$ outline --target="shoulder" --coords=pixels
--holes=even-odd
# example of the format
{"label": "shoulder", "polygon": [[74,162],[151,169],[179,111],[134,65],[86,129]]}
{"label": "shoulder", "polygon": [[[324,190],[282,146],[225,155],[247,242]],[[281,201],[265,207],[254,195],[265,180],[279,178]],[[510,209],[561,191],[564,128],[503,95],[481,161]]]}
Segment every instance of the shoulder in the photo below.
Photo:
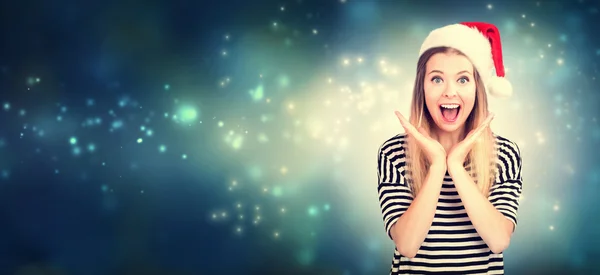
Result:
{"label": "shoulder", "polygon": [[498,145],[506,146],[510,147],[514,149],[518,149],[518,144],[514,141],[513,140],[506,137],[507,136],[500,135],[496,133],[493,133],[493,135]]}
{"label": "shoulder", "polygon": [[512,158],[520,158],[521,156],[520,148],[517,143],[510,139],[504,136],[499,135],[495,133],[494,132],[496,150],[498,151],[500,155],[510,154]]}
{"label": "shoulder", "polygon": [[499,165],[501,175],[506,174],[506,175],[511,174],[515,176],[520,176],[520,172],[522,164],[522,160],[520,148],[516,142],[506,137],[500,135],[494,134],[495,140],[495,144],[497,159],[497,165]]}
{"label": "shoulder", "polygon": [[404,154],[407,137],[406,133],[401,133],[386,139],[379,147],[378,154],[381,156],[391,156],[400,154]]}

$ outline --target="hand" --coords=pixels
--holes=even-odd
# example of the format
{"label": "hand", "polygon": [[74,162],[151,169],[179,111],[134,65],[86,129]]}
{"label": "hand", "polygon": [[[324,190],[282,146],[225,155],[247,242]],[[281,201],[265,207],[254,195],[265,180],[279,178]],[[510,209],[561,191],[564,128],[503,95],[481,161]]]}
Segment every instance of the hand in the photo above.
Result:
{"label": "hand", "polygon": [[452,147],[448,153],[447,160],[447,165],[449,171],[452,167],[456,167],[458,166],[463,167],[463,165],[469,152],[482,134],[482,133],[486,132],[494,116],[491,112],[486,119],[475,129],[471,130],[465,138],[460,142],[456,144]]}
{"label": "hand", "polygon": [[397,111],[395,113],[399,120],[402,126],[405,130],[408,135],[413,137],[421,149],[425,153],[426,157],[430,164],[436,163],[440,163],[445,164],[446,156],[445,150],[441,144],[436,140],[430,137],[428,133],[421,127],[418,130],[407,120]]}

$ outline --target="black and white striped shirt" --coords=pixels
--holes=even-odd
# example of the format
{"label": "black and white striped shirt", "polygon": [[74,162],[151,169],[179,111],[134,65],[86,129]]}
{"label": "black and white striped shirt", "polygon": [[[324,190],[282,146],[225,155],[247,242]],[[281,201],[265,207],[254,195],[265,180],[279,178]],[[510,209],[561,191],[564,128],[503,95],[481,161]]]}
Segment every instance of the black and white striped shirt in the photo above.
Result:
{"label": "black and white striped shirt", "polygon": [[[484,242],[474,228],[465,210],[461,200],[450,176],[446,172],[432,225],[415,258],[406,258],[395,249],[390,274],[429,274],[433,273],[456,274],[504,274],[503,254],[494,254]],[[405,148],[406,134],[402,133],[385,141],[379,149],[378,160],[378,194],[386,232],[391,240],[390,228],[409,207],[413,198],[410,187],[405,179],[405,165],[406,161]],[[495,182],[490,190],[489,200],[502,214],[517,226],[517,214],[522,187],[520,151],[516,143],[495,134],[497,156],[496,161],[498,169]]]}

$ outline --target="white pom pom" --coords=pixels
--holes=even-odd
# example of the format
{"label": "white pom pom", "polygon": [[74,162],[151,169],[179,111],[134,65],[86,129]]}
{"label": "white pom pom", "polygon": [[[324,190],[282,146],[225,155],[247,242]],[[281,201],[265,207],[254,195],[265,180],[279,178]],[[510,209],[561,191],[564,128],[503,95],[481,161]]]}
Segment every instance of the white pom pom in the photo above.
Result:
{"label": "white pom pom", "polygon": [[513,91],[512,90],[512,86],[510,82],[504,78],[502,77],[493,76],[490,80],[488,86],[488,90],[490,95],[500,98],[507,98],[511,96]]}

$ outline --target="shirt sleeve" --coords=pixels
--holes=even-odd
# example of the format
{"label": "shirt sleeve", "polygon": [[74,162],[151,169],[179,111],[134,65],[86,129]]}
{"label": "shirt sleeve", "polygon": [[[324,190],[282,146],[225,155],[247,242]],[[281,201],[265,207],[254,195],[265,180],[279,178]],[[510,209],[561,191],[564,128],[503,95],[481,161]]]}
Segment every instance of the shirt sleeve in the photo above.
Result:
{"label": "shirt sleeve", "polygon": [[498,175],[496,179],[496,182],[490,191],[489,200],[502,214],[514,224],[515,229],[517,225],[517,216],[522,190],[522,178],[521,173],[522,161],[519,147],[514,142],[504,139],[500,139],[498,143]]}
{"label": "shirt sleeve", "polygon": [[412,194],[401,172],[398,168],[403,166],[405,162],[405,155],[403,149],[397,149],[402,145],[399,143],[387,142],[380,147],[378,157],[378,194],[380,206],[383,215],[383,219],[386,232],[389,238],[393,240],[390,229],[408,208],[413,200]]}

